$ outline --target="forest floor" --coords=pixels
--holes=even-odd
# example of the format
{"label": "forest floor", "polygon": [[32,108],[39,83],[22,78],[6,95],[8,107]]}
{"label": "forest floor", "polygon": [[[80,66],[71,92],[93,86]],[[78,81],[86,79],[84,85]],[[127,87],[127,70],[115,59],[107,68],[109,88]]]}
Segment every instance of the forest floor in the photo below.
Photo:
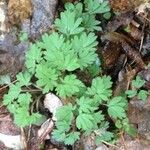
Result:
{"label": "forest floor", "polygon": [[[113,83],[113,95],[115,96],[119,95],[122,91],[128,90],[132,88],[131,84],[138,74],[145,83],[143,89],[147,91],[148,95],[144,101],[140,100],[135,96],[129,99],[128,102],[127,116],[131,124],[133,124],[137,131],[137,135],[134,138],[125,133],[120,131],[118,139],[116,143],[111,143],[103,142],[97,146],[92,142],[92,136],[80,140],[72,146],[67,146],[52,139],[49,136],[52,129],[49,119],[45,121],[42,125],[35,125],[24,128],[20,128],[15,125],[13,121],[13,117],[2,103],[4,94],[8,92],[9,84],[15,82],[17,73],[24,69],[25,53],[29,49],[30,42],[34,42],[39,39],[44,32],[49,33],[54,30],[53,23],[54,21],[64,9],[64,4],[67,1],[74,3],[76,1],[70,0],[64,0],[60,1],[54,0],[0,0],[0,59],[0,74],[1,78],[0,97],[1,101],[0,110],[0,150],[17,149],[36,150],[40,149],[47,150],[68,150],[72,149],[77,150],[114,150],[150,150],[150,73],[150,4],[149,0],[110,0],[111,16],[109,20],[101,21],[102,31],[95,32],[97,33],[99,45],[98,43],[97,53],[102,60],[101,64],[101,68],[104,74],[111,76]],[[45,116],[50,118],[49,112],[45,109],[42,103],[39,109]],[[27,41],[19,40],[22,33],[26,33],[30,40]],[[86,82],[89,78],[82,75],[79,71],[78,76]],[[100,15],[95,16],[100,19]]]}

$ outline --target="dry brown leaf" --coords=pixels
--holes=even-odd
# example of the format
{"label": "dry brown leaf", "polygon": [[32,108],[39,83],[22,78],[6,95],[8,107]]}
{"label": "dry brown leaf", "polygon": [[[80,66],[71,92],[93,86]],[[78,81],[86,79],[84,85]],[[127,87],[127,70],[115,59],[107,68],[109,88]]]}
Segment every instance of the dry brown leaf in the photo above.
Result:
{"label": "dry brown leaf", "polygon": [[110,2],[110,4],[113,10],[116,11],[120,11],[118,12],[123,11],[128,11],[132,9],[134,12],[134,8],[135,9],[141,5],[141,4],[148,3],[150,2],[150,0],[109,0]]}
{"label": "dry brown leaf", "polygon": [[137,64],[137,67],[141,68],[145,68],[145,63],[144,63],[140,54],[136,49],[132,48],[132,46],[131,45],[135,42],[133,41],[126,36],[122,34],[115,32],[110,32],[103,36],[103,39],[106,39],[112,42],[116,43],[120,43],[122,46],[122,51],[127,54],[127,56]]}

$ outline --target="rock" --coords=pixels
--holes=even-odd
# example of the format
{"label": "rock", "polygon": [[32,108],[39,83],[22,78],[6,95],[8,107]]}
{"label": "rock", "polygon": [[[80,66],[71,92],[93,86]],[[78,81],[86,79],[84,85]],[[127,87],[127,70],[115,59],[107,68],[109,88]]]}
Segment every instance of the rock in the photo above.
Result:
{"label": "rock", "polygon": [[[23,69],[24,65],[25,57],[25,53],[28,49],[30,44],[29,41],[25,42],[19,41],[17,37],[18,33],[18,28],[17,30],[12,26],[19,26],[21,25],[22,32],[26,32],[27,33],[29,38],[33,40],[34,39],[38,39],[43,32],[48,32],[48,31],[52,26],[54,20],[55,12],[57,4],[57,0],[20,0],[22,1],[9,0],[8,7],[8,22],[11,24],[11,28],[9,28],[9,32],[5,30],[6,23],[7,21],[5,21],[6,17],[6,9],[7,5],[6,2],[1,1],[0,4],[0,13],[1,15],[0,20],[1,24],[0,29],[4,31],[4,33],[0,38],[0,75],[10,74],[14,78],[17,73]],[[32,15],[32,19],[30,18]]]}
{"label": "rock", "polygon": [[63,106],[62,102],[57,96],[52,93],[47,93],[49,94],[46,94],[44,101],[44,107],[48,109],[53,115],[52,119],[55,121],[57,120],[56,115],[56,111],[59,107]]}
{"label": "rock", "polygon": [[17,25],[21,23],[26,19],[31,17],[32,13],[32,5],[31,0],[9,0],[8,5],[8,9],[7,7],[8,11],[7,13],[8,17],[8,23],[11,25]]}
{"label": "rock", "polygon": [[2,1],[2,0],[0,2],[0,45],[2,40],[3,42],[4,37],[4,33],[2,32],[6,32],[6,24],[5,26],[6,12],[7,6],[6,1]]}
{"label": "rock", "polygon": [[95,150],[109,150],[107,146],[103,144],[102,144],[98,146]]}
{"label": "rock", "polygon": [[38,38],[36,37],[40,35],[44,32],[48,31],[52,26],[54,19],[57,3],[57,0],[32,0],[33,9],[33,13],[31,23],[31,37],[34,38]]}
{"label": "rock", "polygon": [[22,42],[18,44],[14,44],[17,40],[15,35],[10,33],[8,34],[6,34],[3,41],[1,42],[0,49],[0,75],[3,75],[8,74],[12,76],[10,77],[14,77],[19,71],[21,71],[24,65],[24,58],[25,53],[29,46],[29,43],[27,42]]}

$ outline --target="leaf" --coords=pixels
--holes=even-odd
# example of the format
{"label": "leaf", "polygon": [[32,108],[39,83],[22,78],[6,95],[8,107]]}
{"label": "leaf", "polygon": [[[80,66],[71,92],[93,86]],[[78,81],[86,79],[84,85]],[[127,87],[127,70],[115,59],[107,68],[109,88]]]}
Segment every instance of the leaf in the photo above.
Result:
{"label": "leaf", "polygon": [[103,14],[103,17],[107,20],[109,20],[111,17],[111,12],[107,12]]}
{"label": "leaf", "polygon": [[52,136],[52,137],[58,141],[60,141],[60,142],[64,141],[66,137],[65,132],[64,132],[60,130],[55,129],[54,131],[53,129]]}
{"label": "leaf", "polygon": [[71,12],[66,10],[67,11],[61,12],[60,17],[60,19],[56,19],[55,21],[55,25],[61,33],[65,34],[67,37],[71,35],[79,34],[79,33],[83,32],[84,28],[82,27],[80,27],[82,20],[82,18],[76,18],[76,14],[75,12]]}
{"label": "leaf", "polygon": [[132,127],[134,126],[129,124],[127,128],[125,128],[125,130],[130,136],[135,137],[137,136],[137,129],[134,127]]}
{"label": "leaf", "polygon": [[92,129],[93,125],[94,118],[93,118],[91,114],[87,114],[81,113],[81,115],[80,113],[76,119],[76,124],[77,128],[83,130],[87,130]]}
{"label": "leaf", "polygon": [[97,124],[103,121],[104,120],[104,116],[101,111],[97,112],[93,114],[94,119],[94,123]]}
{"label": "leaf", "polygon": [[101,2],[98,0],[85,0],[86,7],[86,11],[88,11],[88,13],[93,14],[101,13],[105,13],[110,11],[109,3],[110,2],[106,0],[102,2]]}
{"label": "leaf", "polygon": [[78,61],[77,56],[74,52],[75,51],[71,51],[69,52],[68,50],[68,54],[65,56],[64,57],[64,62],[63,66],[64,64],[64,69],[68,70],[69,71],[73,71],[81,66],[79,65]]}
{"label": "leaf", "polygon": [[67,11],[74,12],[76,16],[74,17],[77,18],[78,18],[82,16],[83,6],[83,4],[79,2],[80,3],[75,4],[71,3],[67,3],[65,4],[65,8]]}
{"label": "leaf", "polygon": [[121,120],[118,119],[115,123],[115,126],[119,129],[121,129],[123,126]]}
{"label": "leaf", "polygon": [[46,63],[41,63],[37,65],[36,69],[36,73],[35,75],[37,78],[38,79],[37,82],[36,82],[38,86],[43,87],[43,92],[45,93],[51,90],[51,92],[56,85],[57,85],[58,73],[55,69],[53,69]]}
{"label": "leaf", "polygon": [[140,90],[137,96],[138,96],[138,99],[142,99],[140,100],[146,101],[149,93],[147,92],[149,91],[144,90]]}
{"label": "leaf", "polygon": [[23,106],[27,108],[28,110],[30,102],[32,102],[31,95],[32,94],[26,93],[21,93],[18,97],[17,103],[18,102],[20,106]]}
{"label": "leaf", "polygon": [[89,73],[93,78],[99,75],[100,71],[101,73],[100,61],[101,60],[97,59],[96,60],[94,63],[89,66],[88,67],[87,69]]}
{"label": "leaf", "polygon": [[27,108],[25,107],[21,107],[17,109],[15,114],[14,117],[14,122],[20,127],[24,127],[30,125],[32,122],[32,124],[36,123],[36,122],[41,116],[41,115],[37,113],[32,113],[34,114],[30,115]]}
{"label": "leaf", "polygon": [[45,54],[45,59],[54,67],[55,67],[60,70],[65,70],[72,71],[78,68],[79,68],[78,58],[77,55],[73,49],[72,51],[72,45],[69,40],[66,43],[64,40],[63,36],[60,35],[56,33],[52,33],[49,37],[48,35],[43,36],[43,48],[44,46],[46,50],[44,54]]}
{"label": "leaf", "polygon": [[137,93],[137,91],[135,90],[128,90],[124,93],[127,94],[128,97],[131,98],[135,97]]}
{"label": "leaf", "polygon": [[101,77],[98,77],[93,79],[91,87],[87,89],[87,94],[95,97],[93,98],[99,102],[103,101],[104,99],[104,101],[108,100],[108,99],[112,94],[112,90],[110,89],[112,85],[111,78],[109,76],[105,76]]}
{"label": "leaf", "polygon": [[63,121],[68,122],[68,125],[70,123],[73,118],[73,111],[72,113],[73,109],[72,104],[68,104],[70,105],[66,105],[58,108],[58,110],[56,112],[56,117],[58,121],[58,122]]}
{"label": "leaf", "polygon": [[136,87],[137,88],[141,88],[145,83],[145,81],[141,79],[141,77],[140,76],[136,76],[136,79],[132,81],[132,86]]}
{"label": "leaf", "polygon": [[26,71],[22,73],[21,71],[17,76],[17,79],[20,83],[22,86],[27,86],[31,84],[30,82],[31,78],[31,74],[29,72]]}
{"label": "leaf", "polygon": [[[71,119],[70,120],[68,119],[69,120],[67,123],[67,119],[65,120],[58,120],[56,121],[56,125],[57,129],[64,132],[68,132],[70,129],[70,125],[72,120],[72,116],[70,117]],[[71,112],[71,114],[72,114],[72,113]],[[69,117],[68,116],[68,118],[69,118]]]}
{"label": "leaf", "polygon": [[115,97],[110,101],[108,103],[108,114],[115,119],[119,118],[120,119],[127,117],[126,116],[126,112],[125,112],[127,105],[127,101],[123,98],[125,97],[117,96],[119,97]]}
{"label": "leaf", "polygon": [[19,84],[17,83],[15,84],[10,85],[9,89],[8,94],[5,94],[3,98],[3,103],[4,105],[8,105],[12,103],[14,99],[17,99],[21,91],[21,88]]}
{"label": "leaf", "polygon": [[41,52],[40,48],[35,44],[32,44],[29,51],[26,52],[26,61],[25,62],[26,66],[30,73],[31,71],[32,75],[35,71],[35,69],[36,63],[40,62],[42,53]]}
{"label": "leaf", "polygon": [[53,131],[52,135],[53,135],[54,138],[58,141],[64,141],[66,137],[65,131],[66,132],[68,132],[70,130],[70,126],[73,119],[73,112],[74,108],[73,108],[72,104],[69,104],[58,108],[56,112],[56,116],[57,120],[56,125],[57,129]]}
{"label": "leaf", "polygon": [[43,46],[40,46],[44,49],[46,49],[46,53],[47,51],[46,56],[48,55],[52,55],[49,53],[55,51],[62,49],[61,48],[63,44],[65,39],[64,39],[63,35],[61,35],[56,32],[53,32],[49,35],[45,33],[42,37],[42,44],[41,45]]}
{"label": "leaf", "polygon": [[109,142],[111,141],[114,136],[112,132],[107,131],[103,131],[100,135],[96,136],[96,144],[98,145],[102,142],[104,141]]}
{"label": "leaf", "polygon": [[7,110],[8,108],[9,112],[14,114],[15,115],[17,109],[20,107],[18,103],[16,102],[14,102],[8,105],[7,106]]}
{"label": "leaf", "polygon": [[95,31],[100,31],[103,29],[99,26],[98,26],[101,22],[95,19],[95,15],[91,15],[86,13],[84,14],[83,15],[83,20],[82,24],[87,31],[92,31],[97,30]]}
{"label": "leaf", "polygon": [[77,100],[77,104],[79,105],[79,113],[88,113],[92,112],[98,108],[93,106],[92,107],[93,100],[89,98],[85,97],[81,97],[81,98]]}
{"label": "leaf", "polygon": [[96,47],[98,43],[97,43],[95,34],[91,33],[88,34],[84,33],[83,33],[79,36],[75,36],[72,40],[72,44],[73,44],[72,48],[76,51],[79,58],[78,57],[78,62],[80,66],[81,69],[86,67],[91,64],[96,60],[97,56],[96,52],[95,54],[96,48],[94,47]]}
{"label": "leaf", "polygon": [[57,85],[56,89],[57,93],[60,97],[65,97],[63,98],[68,97],[69,97],[77,93],[78,91],[79,93],[80,88],[85,86],[84,85],[80,80],[79,81],[75,75],[68,75],[63,79],[61,79],[61,83]]}
{"label": "leaf", "polygon": [[65,144],[68,145],[73,145],[76,141],[80,139],[79,134],[80,136],[80,132],[72,132],[68,134],[65,139]]}

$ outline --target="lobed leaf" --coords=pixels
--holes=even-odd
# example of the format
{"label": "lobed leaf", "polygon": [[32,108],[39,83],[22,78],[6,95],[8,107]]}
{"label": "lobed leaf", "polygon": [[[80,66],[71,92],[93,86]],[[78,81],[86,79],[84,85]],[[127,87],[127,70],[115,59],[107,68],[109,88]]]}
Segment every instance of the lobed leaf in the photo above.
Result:
{"label": "lobed leaf", "polygon": [[121,119],[126,117],[126,111],[125,113],[127,106],[127,102],[123,97],[119,96],[118,97],[114,97],[111,101],[108,102],[108,114],[112,117],[116,119],[118,118]]}
{"label": "lobed leaf", "polygon": [[41,63],[37,65],[36,68],[36,73],[35,75],[37,78],[38,79],[36,83],[37,83],[37,85],[43,88],[43,92],[45,93],[51,90],[53,90],[56,85],[57,85],[58,73],[57,71],[49,66],[49,64],[45,63]]}
{"label": "lobed leaf", "polygon": [[63,79],[61,79],[61,83],[58,84],[56,88],[57,94],[61,97],[65,97],[63,98],[67,97],[70,97],[74,95],[78,92],[79,92],[80,88],[84,87],[84,84],[78,79],[77,78],[75,75],[68,75]]}

